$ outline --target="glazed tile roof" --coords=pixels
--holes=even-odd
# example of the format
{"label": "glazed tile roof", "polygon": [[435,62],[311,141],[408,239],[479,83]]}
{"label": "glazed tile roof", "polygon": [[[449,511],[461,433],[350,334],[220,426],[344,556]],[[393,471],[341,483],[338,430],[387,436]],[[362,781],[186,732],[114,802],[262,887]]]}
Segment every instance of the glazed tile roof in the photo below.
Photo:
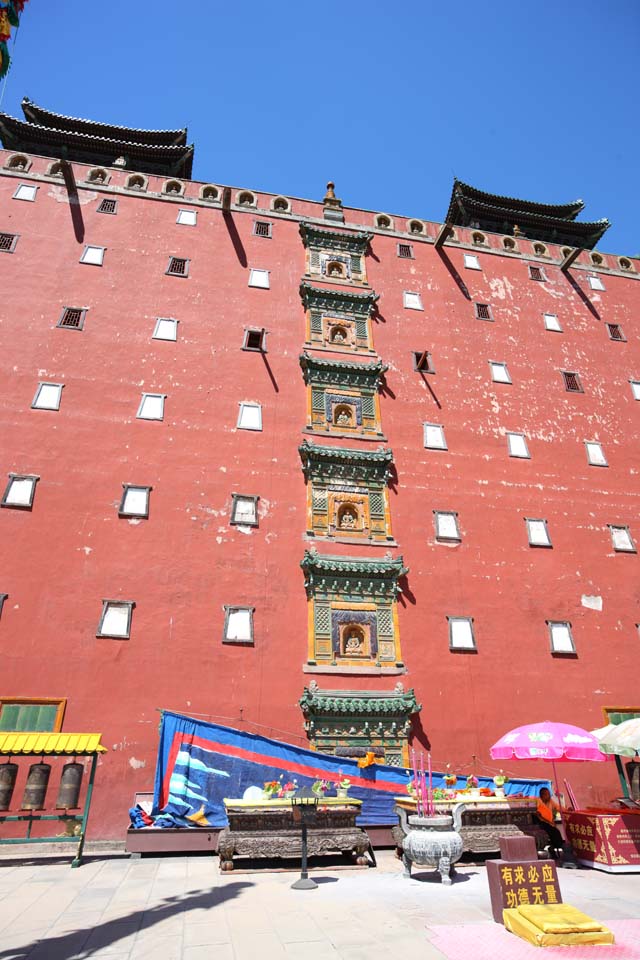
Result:
{"label": "glazed tile roof", "polygon": [[356,449],[336,447],[328,447],[309,443],[306,439],[298,449],[302,458],[314,457],[333,460],[360,460],[369,462],[390,463],[393,459],[393,454],[391,450],[382,446],[375,450]]}
{"label": "glazed tile roof", "polygon": [[421,706],[417,701],[413,689],[393,691],[362,691],[348,690],[342,691],[305,688],[304,693],[299,702],[306,716],[329,714],[345,715],[362,714],[376,714],[405,716],[421,711]]}
{"label": "glazed tile roof", "polygon": [[191,177],[194,149],[193,145],[175,142],[158,131],[138,131],[81,121],[74,127],[70,118],[66,118],[67,127],[19,120],[4,113],[0,113],[0,137],[5,148],[67,159],[90,164],[112,165],[121,155],[127,158],[128,168],[140,172],[166,176]]}
{"label": "glazed tile roof", "polygon": [[8,755],[12,756],[54,754],[82,755],[106,752],[106,748],[100,743],[102,734],[96,733],[91,734],[27,732],[1,732],[0,737],[0,755]]}
{"label": "glazed tile roof", "polygon": [[340,575],[358,574],[366,577],[377,576],[397,578],[407,573],[402,556],[393,557],[389,554],[379,559],[371,559],[356,557],[349,557],[330,555],[322,555],[313,550],[306,551],[300,565],[306,572],[333,573]]}
{"label": "glazed tile roof", "polygon": [[46,110],[25,97],[21,102],[22,110],[28,123],[64,131],[78,132],[123,142],[140,143],[154,143],[158,145],[175,145],[186,146],[187,129],[165,130],[151,130],[127,127],[103,123],[81,118],[70,117]]}
{"label": "glazed tile roof", "polygon": [[445,221],[453,225],[466,226],[475,225],[484,230],[511,232],[516,223],[528,238],[568,244],[590,249],[599,241],[610,225],[607,219],[595,221],[578,221],[574,219],[584,206],[582,199],[559,205],[544,204],[491,194],[478,190],[458,180],[454,180],[451,198]]}

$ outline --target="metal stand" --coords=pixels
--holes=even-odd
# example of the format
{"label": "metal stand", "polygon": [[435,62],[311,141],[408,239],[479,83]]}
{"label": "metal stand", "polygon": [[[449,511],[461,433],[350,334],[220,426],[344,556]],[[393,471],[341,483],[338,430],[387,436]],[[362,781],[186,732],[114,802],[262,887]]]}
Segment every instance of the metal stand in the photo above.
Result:
{"label": "metal stand", "polygon": [[291,889],[315,889],[318,885],[316,882],[309,878],[307,866],[307,825],[304,819],[302,821],[302,835],[301,874],[300,878],[291,885]]}

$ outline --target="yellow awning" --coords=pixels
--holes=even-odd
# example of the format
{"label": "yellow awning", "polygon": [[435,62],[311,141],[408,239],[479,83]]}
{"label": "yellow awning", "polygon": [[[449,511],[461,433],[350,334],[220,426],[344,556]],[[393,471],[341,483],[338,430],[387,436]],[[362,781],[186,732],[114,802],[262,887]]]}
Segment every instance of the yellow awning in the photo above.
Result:
{"label": "yellow awning", "polygon": [[78,755],[106,752],[106,748],[100,742],[102,734],[98,733],[87,733],[83,734],[71,733],[11,732],[0,732],[0,755],[10,755],[14,756],[25,755],[60,754]]}

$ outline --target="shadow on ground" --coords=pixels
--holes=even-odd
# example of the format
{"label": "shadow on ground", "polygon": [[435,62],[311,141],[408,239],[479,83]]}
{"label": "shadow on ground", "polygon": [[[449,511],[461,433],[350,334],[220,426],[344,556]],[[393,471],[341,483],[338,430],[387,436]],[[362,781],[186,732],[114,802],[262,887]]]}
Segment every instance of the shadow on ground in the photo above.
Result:
{"label": "shadow on ground", "polygon": [[[0,960],[21,960],[28,957],[31,951],[46,944],[46,957],[58,960],[73,958],[79,960],[91,957],[94,953],[103,951],[122,938],[130,934],[132,925],[149,927],[178,913],[199,909],[212,909],[219,905],[240,895],[244,888],[254,885],[250,882],[233,882],[196,895],[188,894],[182,897],[169,897],[154,907],[135,911],[129,914],[86,928],[81,928],[42,940],[31,941],[22,947],[13,947],[7,950],[0,950]],[[95,947],[85,946],[90,937],[94,937],[96,941]],[[45,955],[39,951],[40,957]]]}

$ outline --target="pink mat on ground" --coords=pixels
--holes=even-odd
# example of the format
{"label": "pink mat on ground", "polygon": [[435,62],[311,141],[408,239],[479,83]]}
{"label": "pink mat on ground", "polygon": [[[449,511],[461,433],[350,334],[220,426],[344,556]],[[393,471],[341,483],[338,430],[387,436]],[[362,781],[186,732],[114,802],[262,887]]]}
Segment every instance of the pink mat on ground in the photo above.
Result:
{"label": "pink mat on ground", "polygon": [[616,942],[611,945],[602,945],[535,947],[507,931],[500,925],[493,922],[459,925],[429,925],[428,929],[433,934],[429,942],[449,960],[531,960],[535,957],[542,958],[547,957],[551,960],[606,960],[640,960],[640,920],[601,920],[603,924],[613,931]]}

